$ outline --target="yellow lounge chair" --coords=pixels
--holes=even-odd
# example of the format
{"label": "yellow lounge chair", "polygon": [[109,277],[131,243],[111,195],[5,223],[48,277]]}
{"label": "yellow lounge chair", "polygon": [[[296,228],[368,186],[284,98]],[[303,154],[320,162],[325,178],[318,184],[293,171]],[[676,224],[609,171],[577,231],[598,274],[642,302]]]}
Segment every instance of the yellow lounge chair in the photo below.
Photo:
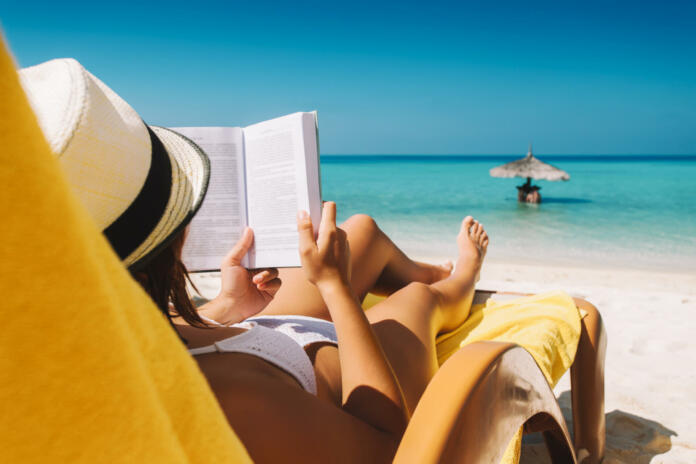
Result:
{"label": "yellow lounge chair", "polygon": [[[604,456],[605,425],[604,410],[604,361],[606,346],[606,334],[599,314],[595,307],[583,300],[575,300],[578,308],[585,312],[576,356],[571,367],[571,386],[574,432],[574,447],[559,407],[546,379],[530,354],[520,346],[510,343],[480,341],[462,347],[444,363],[427,388],[414,413],[396,455],[395,463],[496,463],[500,461],[516,431],[523,426],[525,433],[542,432],[553,463],[573,462],[590,463],[600,462]],[[477,291],[474,303],[481,303],[495,296],[495,292]]]}

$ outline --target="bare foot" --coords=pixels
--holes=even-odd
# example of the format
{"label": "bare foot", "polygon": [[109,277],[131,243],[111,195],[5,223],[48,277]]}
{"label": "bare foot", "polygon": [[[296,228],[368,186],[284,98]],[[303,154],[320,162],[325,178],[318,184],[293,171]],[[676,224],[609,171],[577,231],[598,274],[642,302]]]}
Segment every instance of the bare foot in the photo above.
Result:
{"label": "bare foot", "polygon": [[468,215],[462,222],[460,232],[457,238],[459,253],[455,269],[449,278],[432,284],[431,288],[439,293],[443,317],[442,332],[453,330],[457,327],[468,317],[473,299],[475,284],[478,280],[480,271],[487,249],[489,239],[482,225]]}
{"label": "bare foot", "polygon": [[453,265],[451,261],[445,263],[440,265],[415,261],[411,261],[404,254],[404,258],[409,261],[407,266],[399,265],[399,269],[395,269],[388,265],[384,270],[377,281],[369,291],[374,294],[386,296],[391,294],[411,282],[418,282],[427,284],[431,284],[445,279],[451,276]]}
{"label": "bare foot", "polygon": [[457,262],[457,269],[455,272],[466,269],[474,269],[476,277],[476,281],[478,281],[481,267],[486,253],[489,242],[489,238],[482,225],[471,216],[467,216],[462,222],[460,232],[457,237],[457,241],[459,252],[459,256]]}
{"label": "bare foot", "polygon": [[452,261],[447,261],[446,263],[440,264],[434,264],[419,262],[415,263],[421,268],[424,277],[421,282],[429,284],[445,279],[450,276],[454,267]]}

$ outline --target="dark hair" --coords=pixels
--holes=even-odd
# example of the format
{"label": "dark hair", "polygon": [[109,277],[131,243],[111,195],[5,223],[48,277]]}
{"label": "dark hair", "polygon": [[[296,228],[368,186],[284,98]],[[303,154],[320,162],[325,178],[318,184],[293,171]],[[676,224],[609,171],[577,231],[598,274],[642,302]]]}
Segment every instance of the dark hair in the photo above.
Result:
{"label": "dark hair", "polygon": [[180,257],[187,231],[182,230],[167,247],[163,249],[140,270],[132,273],[133,276],[150,296],[162,313],[171,321],[173,317],[180,317],[190,325],[198,327],[207,327],[204,321],[200,318],[187,290],[187,281],[197,291],[196,287],[191,281],[187,270]]}

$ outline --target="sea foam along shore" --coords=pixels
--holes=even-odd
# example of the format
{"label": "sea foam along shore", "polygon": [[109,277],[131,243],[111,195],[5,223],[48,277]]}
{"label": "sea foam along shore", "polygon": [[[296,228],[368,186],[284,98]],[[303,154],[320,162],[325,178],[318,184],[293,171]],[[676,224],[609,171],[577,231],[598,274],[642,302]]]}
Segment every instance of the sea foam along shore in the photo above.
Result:
{"label": "sea foam along shore", "polygon": [[[692,367],[696,349],[696,275],[639,272],[627,270],[540,266],[530,266],[500,262],[486,262],[478,288],[502,291],[533,293],[562,289],[574,296],[583,297],[598,307],[603,316],[608,336],[605,380],[607,423],[607,463],[696,462],[696,430],[693,426],[693,419],[696,415],[696,371]],[[215,273],[195,274],[194,280],[205,297],[214,297],[219,289],[219,276]],[[545,454],[542,442],[531,436],[525,443],[523,463],[544,462]],[[570,382],[567,374],[561,380],[555,390],[570,425]],[[423,261],[438,262],[442,259],[427,259]]]}

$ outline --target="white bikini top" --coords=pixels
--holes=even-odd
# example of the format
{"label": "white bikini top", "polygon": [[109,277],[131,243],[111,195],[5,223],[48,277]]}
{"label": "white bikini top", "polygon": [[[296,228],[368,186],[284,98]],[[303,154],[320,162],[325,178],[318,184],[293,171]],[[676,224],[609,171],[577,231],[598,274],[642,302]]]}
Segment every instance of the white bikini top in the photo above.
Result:
{"label": "white bikini top", "polygon": [[[253,355],[261,358],[279,367],[294,377],[306,391],[316,395],[316,378],[313,366],[304,349],[308,345],[319,341],[336,345],[337,341],[334,327],[332,323],[319,319],[302,316],[263,316],[249,319],[243,322],[230,326],[247,329],[247,331],[235,336],[216,342],[212,345],[188,350],[193,355],[217,352],[239,352]],[[202,316],[205,321],[213,325],[222,326],[217,322]]]}

